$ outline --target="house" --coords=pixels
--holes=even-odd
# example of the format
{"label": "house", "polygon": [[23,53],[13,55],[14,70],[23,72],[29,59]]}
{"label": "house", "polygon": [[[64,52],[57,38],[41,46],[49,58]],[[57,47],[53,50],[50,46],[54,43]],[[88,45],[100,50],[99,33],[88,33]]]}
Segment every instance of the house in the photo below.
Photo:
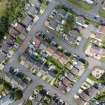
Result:
{"label": "house", "polygon": [[47,52],[49,56],[53,56],[54,59],[59,60],[60,63],[65,64],[69,61],[69,58],[64,55],[64,54],[57,51],[56,50],[56,49],[52,47],[48,47],[46,50],[46,52]]}
{"label": "house", "polygon": [[45,26],[53,30],[60,31],[64,30],[63,29],[63,26],[68,16],[68,15],[62,8],[61,10],[59,9],[56,10],[54,9],[49,17],[47,21],[45,21]]}
{"label": "house", "polygon": [[15,27],[14,27],[17,31],[21,33],[25,31],[25,28],[21,23],[17,23]]}
{"label": "house", "polygon": [[84,0],[85,2],[89,4],[93,4],[94,2],[94,0]]}
{"label": "house", "polygon": [[78,103],[78,105],[85,105],[86,102],[80,98],[78,98],[77,100],[76,98],[76,103]]}
{"label": "house", "polygon": [[102,8],[104,11],[105,9],[105,1],[103,1]]}
{"label": "house", "polygon": [[77,65],[76,63],[75,68],[79,69],[77,70],[78,72],[78,76],[81,76],[85,69],[84,65],[81,61],[77,61]]}
{"label": "house", "polygon": [[89,88],[85,90],[81,93],[80,93],[76,99],[76,100],[79,104],[80,105],[85,105],[85,103],[87,103],[91,98],[95,96],[98,91],[98,86],[96,84],[94,85]]}
{"label": "house", "polygon": [[44,24],[45,24],[45,26],[52,30],[56,30],[56,28],[58,25],[59,24],[55,21],[51,20],[50,21],[46,20]]}
{"label": "house", "polygon": [[18,36],[18,35],[21,33],[14,28],[15,27],[10,27],[9,31],[9,35],[13,36],[14,37]]}
{"label": "house", "polygon": [[35,48],[39,48],[41,43],[40,37],[36,36],[34,39],[34,41],[32,42],[35,47]]}
{"label": "house", "polygon": [[11,95],[9,95],[2,97],[0,100],[0,105],[9,105],[13,103],[15,101],[9,96]]}
{"label": "house", "polygon": [[100,42],[102,42],[105,37],[105,26],[99,26],[99,27],[96,33],[95,38],[97,40]]}
{"label": "house", "polygon": [[21,23],[27,28],[31,23],[32,25],[33,18],[31,16],[27,15],[23,21]]}
{"label": "house", "polygon": [[68,79],[71,81],[74,81],[75,79],[75,75],[70,72],[70,73],[67,74],[66,77]]}
{"label": "house", "polygon": [[73,67],[70,71],[72,74],[77,75],[78,75],[79,71],[79,69],[75,67]]}
{"label": "house", "polygon": [[92,70],[92,75],[97,79],[99,79],[105,72],[105,70],[100,68],[94,68],[93,72]]}
{"label": "house", "polygon": [[68,92],[69,92],[73,85],[73,81],[72,83],[68,78],[64,77],[62,80],[62,84],[65,86],[65,90]]}
{"label": "house", "polygon": [[97,59],[100,59],[105,56],[105,49],[101,48],[97,45],[93,43],[89,45],[85,52],[86,54]]}
{"label": "house", "polygon": [[20,79],[13,75],[8,72],[5,72],[5,79],[7,82],[11,82],[12,86],[20,88],[22,90],[24,90],[26,88],[26,84],[20,80]]}
{"label": "house", "polygon": [[82,27],[87,28],[88,26],[89,25],[85,24],[85,20],[84,17],[80,16],[79,16],[77,17],[76,18],[76,24]]}
{"label": "house", "polygon": [[63,90],[67,92],[69,92],[71,89],[73,85],[73,82],[68,79],[69,78],[64,77],[59,83],[59,89]]}

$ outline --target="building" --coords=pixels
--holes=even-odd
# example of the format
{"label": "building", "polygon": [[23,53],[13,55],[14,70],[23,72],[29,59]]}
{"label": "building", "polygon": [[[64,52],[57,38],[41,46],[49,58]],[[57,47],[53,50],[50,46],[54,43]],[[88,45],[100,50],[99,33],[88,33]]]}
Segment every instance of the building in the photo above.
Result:
{"label": "building", "polygon": [[53,58],[57,60],[62,64],[67,64],[67,63],[69,60],[69,58],[64,55],[64,54],[57,51],[56,50],[56,49],[52,47],[48,47],[46,50],[46,52],[47,52],[49,56],[53,56]]}
{"label": "building", "polygon": [[105,1],[103,1],[102,8],[104,11],[105,9]]}
{"label": "building", "polygon": [[105,72],[105,70],[100,68],[96,68],[92,71],[92,75],[97,79],[99,79]]}
{"label": "building", "polygon": [[82,27],[87,28],[88,26],[89,25],[85,24],[85,20],[84,17],[80,16],[79,16],[77,17],[76,18],[76,24]]}
{"label": "building", "polygon": [[14,36],[12,37],[16,37],[21,33],[14,28],[15,27],[10,27],[9,31],[9,35]]}
{"label": "building", "polygon": [[85,2],[89,4],[93,4],[94,2],[94,0],[84,0]]}
{"label": "building", "polygon": [[99,26],[99,30],[98,28],[97,32],[95,36],[95,39],[99,41],[100,42],[102,42],[105,37],[105,26]]}
{"label": "building", "polygon": [[100,58],[105,57],[105,49],[101,48],[97,45],[93,43],[89,45],[85,52],[86,54],[90,56],[95,58],[96,59],[102,59]]}
{"label": "building", "polygon": [[4,96],[4,97],[0,99],[0,105],[9,105],[13,103],[15,101],[9,96],[11,95],[6,95],[8,96]]}
{"label": "building", "polygon": [[76,101],[78,104],[79,105],[86,105],[87,101],[88,103],[90,99],[95,96],[98,91],[98,86],[96,84],[87,89],[82,92],[83,93],[78,94],[78,97],[76,97]]}
{"label": "building", "polygon": [[31,23],[32,25],[33,18],[31,16],[27,15],[23,21],[21,23],[27,28]]}
{"label": "building", "polygon": [[71,89],[73,85],[73,84],[74,83],[67,78],[66,77],[62,78],[62,79],[59,83],[59,89],[63,90],[65,92],[69,92]]}
{"label": "building", "polygon": [[34,41],[32,42],[35,47],[35,48],[39,48],[41,43],[40,39],[41,38],[36,36],[34,39]]}
{"label": "building", "polygon": [[15,27],[14,27],[17,31],[21,33],[25,31],[25,27],[20,23],[16,23]]}
{"label": "building", "polygon": [[79,69],[75,67],[73,67],[70,71],[72,74],[77,75],[78,75],[79,71]]}
{"label": "building", "polygon": [[70,80],[70,81],[74,81],[75,79],[75,75],[71,73],[68,73],[66,76],[66,78]]}

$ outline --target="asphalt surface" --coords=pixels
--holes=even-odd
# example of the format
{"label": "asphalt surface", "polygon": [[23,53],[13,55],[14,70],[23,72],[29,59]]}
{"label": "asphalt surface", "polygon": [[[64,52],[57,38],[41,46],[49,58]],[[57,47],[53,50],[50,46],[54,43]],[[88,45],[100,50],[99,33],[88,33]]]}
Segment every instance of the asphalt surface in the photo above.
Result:
{"label": "asphalt surface", "polygon": [[76,14],[81,15],[87,18],[97,22],[100,23],[101,20],[105,21],[105,19],[101,17],[100,17],[96,19],[93,18],[97,15],[99,14],[97,14],[100,8],[101,4],[101,1],[103,0],[97,0],[99,4],[94,6],[93,10],[88,12],[84,10],[81,8],[79,8],[72,4],[66,0],[59,0],[61,3],[62,4],[69,9],[70,9],[76,13]]}
{"label": "asphalt surface", "polygon": [[23,66],[19,64],[13,64],[13,62],[10,66],[10,64],[5,67],[6,71],[8,71],[8,69],[11,65],[15,65],[16,69],[17,67],[18,69],[29,77],[32,78],[33,83],[26,89],[22,99],[18,101],[17,101],[13,104],[11,105],[17,105],[21,103],[24,103],[29,97],[30,96],[31,96],[33,91],[37,85],[43,85],[45,88],[49,93],[49,94],[53,95],[56,94],[63,100],[69,104],[67,105],[71,104],[69,105],[76,105],[76,103],[72,101],[75,101],[71,98],[73,97],[68,97],[64,95],[61,91],[62,90],[60,90],[53,86],[49,85],[49,84],[38,77],[34,75],[27,69]]}
{"label": "asphalt surface", "polygon": [[[90,58],[86,58],[86,57],[83,51],[82,52],[82,47],[80,47],[79,49],[75,49],[70,47],[67,43],[62,42],[62,39],[58,41],[56,37],[55,39],[56,41],[67,50],[73,54],[79,55],[80,57],[85,58],[88,60],[89,64],[88,69],[87,67],[86,72],[84,72],[79,81],[73,86],[72,91],[69,91],[71,92],[65,95],[67,96],[65,96],[60,92],[62,91],[57,90],[55,87],[51,86],[44,81],[37,77],[32,75],[31,72],[29,72],[26,68],[20,67],[23,71],[21,72],[23,72],[27,75],[32,78],[33,82],[26,90],[24,93],[23,98],[21,100],[17,101],[13,104],[11,105],[19,105],[20,103],[24,103],[24,101],[26,101],[32,93],[35,88],[38,84],[43,84],[51,93],[52,94],[57,93],[59,97],[65,101],[69,104],[72,105],[76,105],[76,104],[73,98],[74,94],[76,94],[78,91],[83,82],[85,81],[87,77],[90,73],[92,71],[93,67],[98,65],[104,67],[105,67],[105,64],[98,61],[94,59],[89,57]],[[52,1],[48,6],[48,7],[45,12],[39,19],[37,22],[38,23],[33,23],[32,25],[32,29],[28,34],[26,38],[23,43],[17,51],[16,53],[11,59],[9,63],[15,66],[17,66],[17,60],[19,56],[21,56],[26,49],[30,40],[33,38],[38,31],[43,30],[43,24],[46,19],[47,21],[47,18],[51,12],[60,2],[60,4],[62,4],[68,8],[71,9],[79,15],[82,15],[91,19],[94,20],[94,16],[92,12],[90,13],[83,11],[85,10],[79,9],[73,5],[69,3],[65,0],[59,0],[59,3],[58,2],[57,2],[53,0]],[[94,21],[100,22],[101,18],[100,18]],[[85,38],[84,40],[81,44],[81,46],[83,46],[84,42],[85,42]],[[98,9],[97,10],[98,12]],[[19,68],[19,65],[18,66]]]}

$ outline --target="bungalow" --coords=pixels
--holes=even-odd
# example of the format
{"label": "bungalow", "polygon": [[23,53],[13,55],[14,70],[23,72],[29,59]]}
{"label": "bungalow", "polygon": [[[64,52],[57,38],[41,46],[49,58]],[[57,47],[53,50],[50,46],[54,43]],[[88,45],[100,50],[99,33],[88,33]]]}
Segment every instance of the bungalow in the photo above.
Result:
{"label": "bungalow", "polygon": [[85,52],[86,54],[97,59],[100,59],[105,56],[105,49],[101,48],[97,45],[93,43],[90,45],[89,45]]}
{"label": "bungalow", "polygon": [[84,64],[82,62],[78,61],[77,60],[77,65],[76,63],[75,68],[79,69],[78,70],[78,76],[81,76],[85,69]]}
{"label": "bungalow", "polygon": [[0,105],[9,105],[13,103],[15,101],[9,96],[11,95],[6,95],[8,96],[4,96],[4,97],[0,99]]}
{"label": "bungalow", "polygon": [[94,2],[94,0],[84,0],[85,2],[89,4],[93,4]]}
{"label": "bungalow", "polygon": [[25,31],[25,28],[21,23],[17,23],[15,27],[14,27],[17,31],[21,33]]}
{"label": "bungalow", "polygon": [[32,23],[33,19],[31,16],[27,15],[23,21],[21,22],[26,28]]}
{"label": "bungalow", "polygon": [[44,23],[46,27],[47,27],[52,30],[56,30],[56,28],[58,25],[59,24],[55,21],[52,20],[48,21],[48,20],[44,22],[46,23]]}
{"label": "bungalow", "polygon": [[105,9],[105,1],[103,1],[102,8],[104,11]]}
{"label": "bungalow", "polygon": [[41,43],[40,38],[41,37],[35,37],[33,42],[32,42],[35,47],[35,48],[39,48]]}
{"label": "bungalow", "polygon": [[105,37],[105,26],[99,26],[99,28],[96,33],[95,39],[99,41],[100,42],[102,42]]}
{"label": "bungalow", "polygon": [[78,98],[77,100],[76,98],[76,103],[78,103],[78,105],[84,105],[86,102],[80,98]]}
{"label": "bungalow", "polygon": [[59,88],[63,89],[64,91],[69,92],[71,89],[73,85],[73,82],[68,79],[69,78],[64,77],[60,82],[59,84]]}
{"label": "bungalow", "polygon": [[18,36],[18,35],[21,33],[14,28],[15,27],[10,27],[9,31],[9,35],[13,36],[14,37]]}
{"label": "bungalow", "polygon": [[70,80],[71,81],[75,80],[75,75],[71,73],[68,73],[66,76],[66,78]]}
{"label": "bungalow", "polygon": [[79,69],[75,67],[73,67],[70,72],[75,75],[78,75],[79,71]]}
{"label": "bungalow", "polygon": [[76,24],[82,27],[87,28],[88,26],[89,25],[85,24],[85,20],[84,17],[80,16],[79,16],[77,17],[76,18]]}
{"label": "bungalow", "polygon": [[97,79],[99,79],[105,72],[105,70],[100,68],[96,68],[92,71],[92,75]]}
{"label": "bungalow", "polygon": [[49,47],[46,49],[46,53],[47,52],[49,56],[53,56],[53,58],[60,61],[60,63],[65,64],[67,64],[68,60],[69,61],[68,57],[66,57],[63,53],[57,52],[55,48],[51,47],[53,48]]}
{"label": "bungalow", "polygon": [[[76,101],[78,102],[82,102],[78,105],[83,105],[89,101],[93,96],[94,98],[94,94],[95,96],[98,91],[98,86],[97,85],[93,85],[93,86],[85,90],[81,93],[80,92],[79,97],[77,97]],[[82,103],[84,104],[81,104]]]}

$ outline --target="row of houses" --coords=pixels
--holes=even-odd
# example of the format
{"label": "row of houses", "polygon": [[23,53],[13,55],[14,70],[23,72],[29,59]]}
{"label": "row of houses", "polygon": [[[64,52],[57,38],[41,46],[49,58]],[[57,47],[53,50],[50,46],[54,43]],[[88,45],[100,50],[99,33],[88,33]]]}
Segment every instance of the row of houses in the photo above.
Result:
{"label": "row of houses", "polygon": [[85,53],[90,56],[96,59],[102,59],[100,58],[105,57],[105,48],[102,47],[103,45],[104,40],[105,42],[104,38],[105,40],[105,26],[99,26],[99,27],[96,33],[91,35],[92,40],[86,50]]}
{"label": "row of houses", "polygon": [[14,37],[16,37],[22,33],[26,31],[29,31],[27,30],[30,24],[32,24],[32,22],[34,18],[29,15],[27,15],[27,16],[22,22],[18,22],[11,26],[9,30],[9,34]]}
{"label": "row of houses", "polygon": [[94,85],[87,89],[78,94],[77,95],[75,98],[77,103],[79,104],[77,105],[86,105],[92,97],[94,97],[99,90],[98,89],[98,85],[94,84],[96,85]]}

